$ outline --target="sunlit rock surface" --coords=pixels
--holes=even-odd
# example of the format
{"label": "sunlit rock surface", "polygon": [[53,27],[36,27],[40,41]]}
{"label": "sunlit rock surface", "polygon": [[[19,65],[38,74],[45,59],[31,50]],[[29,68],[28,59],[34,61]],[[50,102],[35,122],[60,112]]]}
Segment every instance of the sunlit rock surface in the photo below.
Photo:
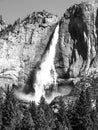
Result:
{"label": "sunlit rock surface", "polygon": [[1,32],[2,31],[8,26],[5,22],[2,17],[2,15],[0,15],[0,34]]}
{"label": "sunlit rock surface", "polygon": [[63,79],[70,78],[74,78],[83,75],[87,74],[92,71],[97,71],[98,67],[97,63],[98,59],[97,60],[98,46],[98,5],[95,3],[85,2],[78,5],[76,4],[68,9],[67,10],[64,14],[64,15],[60,21],[60,31],[59,42],[57,47],[57,51],[55,63],[56,68],[58,75],[59,73],[59,78],[65,78]]}
{"label": "sunlit rock surface", "polygon": [[[69,95],[73,89],[76,82],[79,81],[79,78],[84,75],[88,75],[92,72],[97,72],[98,70],[98,11],[98,5],[94,2],[81,2],[83,3],[73,5],[73,6],[66,10],[62,18],[60,19],[55,15],[50,14],[44,11],[42,12],[33,13],[22,20],[19,19],[12,25],[5,26],[0,29],[0,85],[4,87],[6,85],[11,85],[13,84],[21,88],[23,88],[20,92],[16,90],[16,95],[23,99],[28,100],[35,100],[38,102],[42,94],[43,95],[51,100],[55,97],[59,95]],[[29,95],[25,95],[26,92]]]}
{"label": "sunlit rock surface", "polygon": [[1,86],[5,86],[5,84],[13,84],[21,86],[31,86],[28,88],[32,87],[34,78],[34,74],[38,68],[41,61],[41,59],[45,52],[45,49],[52,36],[56,25],[58,21],[58,17],[54,15],[48,13],[44,11],[42,12],[34,13],[25,18],[24,20],[20,21],[19,19],[12,25],[8,26],[5,30],[1,31],[0,45],[0,84]]}

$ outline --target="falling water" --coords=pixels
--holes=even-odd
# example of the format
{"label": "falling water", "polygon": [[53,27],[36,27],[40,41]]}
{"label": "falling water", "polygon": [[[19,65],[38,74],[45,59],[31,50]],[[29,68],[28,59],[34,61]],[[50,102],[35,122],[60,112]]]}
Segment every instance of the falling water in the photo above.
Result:
{"label": "falling water", "polygon": [[41,69],[37,71],[36,75],[35,90],[35,97],[34,97],[36,102],[37,102],[41,99],[40,98],[42,95],[45,96],[45,87],[50,87],[48,86],[52,84],[56,85],[56,83],[57,75],[55,70],[54,61],[56,49],[56,45],[58,41],[59,33],[59,25],[57,25],[57,27],[55,29],[54,36],[53,34],[52,42],[49,49],[45,55],[39,68]]}
{"label": "falling water", "polygon": [[72,90],[71,86],[67,85],[61,86],[60,87],[57,91],[53,90],[47,98],[46,91],[49,90],[50,86],[53,85],[54,85],[53,87],[57,85],[56,83],[57,81],[57,74],[55,69],[54,62],[56,50],[56,44],[58,43],[59,31],[59,25],[57,25],[57,28],[56,26],[55,31],[50,45],[49,50],[48,49],[42,60],[42,62],[39,67],[41,69],[37,70],[36,75],[36,80],[34,84],[35,92],[35,93],[33,96],[31,93],[27,95],[28,94],[26,94],[22,91],[15,91],[15,95],[20,99],[24,100],[28,102],[31,101],[36,101],[34,102],[38,103],[42,95],[43,95],[48,103],[49,103],[56,97],[62,95],[68,95],[71,91]]}

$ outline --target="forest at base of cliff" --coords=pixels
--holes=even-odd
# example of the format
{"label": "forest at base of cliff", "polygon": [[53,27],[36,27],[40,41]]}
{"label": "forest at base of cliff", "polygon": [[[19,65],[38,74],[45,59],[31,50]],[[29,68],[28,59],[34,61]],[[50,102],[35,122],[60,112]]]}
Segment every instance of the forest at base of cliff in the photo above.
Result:
{"label": "forest at base of cliff", "polygon": [[[2,89],[0,91],[0,130],[98,130],[98,77],[93,77],[91,81],[91,77],[86,77],[88,78],[82,78],[80,82],[78,83],[77,84],[79,90],[77,96],[78,94],[76,101],[66,105],[65,101],[64,101],[63,97],[59,97],[59,101],[58,99],[55,99],[49,104],[46,102],[44,97],[41,97],[40,101],[38,105],[37,106],[35,102],[30,102],[28,103],[24,101],[22,101],[18,99],[14,96],[14,89],[9,87],[8,86],[6,91]],[[88,84],[89,82],[89,86],[88,88]]]}

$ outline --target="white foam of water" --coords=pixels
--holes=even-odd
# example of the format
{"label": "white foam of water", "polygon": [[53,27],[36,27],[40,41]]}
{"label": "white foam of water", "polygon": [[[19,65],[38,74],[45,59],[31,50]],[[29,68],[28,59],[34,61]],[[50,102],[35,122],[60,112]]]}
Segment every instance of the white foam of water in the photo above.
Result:
{"label": "white foam of water", "polygon": [[[51,92],[51,95],[49,97],[45,97],[47,103],[51,103],[51,102],[54,98],[58,96],[62,96],[70,94],[70,93],[72,89],[72,87],[68,85],[66,86],[62,86],[64,87],[60,88],[58,92],[56,91]],[[14,93],[17,98],[27,102],[31,102],[34,101],[38,104],[38,102],[36,102],[36,98],[32,93],[28,94],[26,94],[21,90],[15,90],[15,92]]]}
{"label": "white foam of water", "polygon": [[35,87],[35,92],[34,96],[33,94],[23,94],[25,93],[21,90],[17,91],[15,91],[15,94],[19,99],[24,100],[28,102],[31,101],[35,101],[37,103],[39,102],[42,95],[43,95],[48,103],[49,103],[56,97],[62,95],[67,95],[71,92],[71,88],[70,86],[66,86],[66,85],[62,87],[57,91],[55,90],[51,92],[50,93],[49,97],[48,98],[45,94],[45,88],[52,84],[55,85],[56,85],[57,75],[55,70],[54,61],[56,50],[56,45],[58,41],[59,33],[59,25],[57,25],[57,26],[54,33],[51,44],[49,49],[45,55],[39,68],[41,69],[39,70],[37,70],[36,77],[36,81],[34,85]]}
{"label": "white foam of water", "polygon": [[22,91],[20,90],[16,90],[15,89],[14,94],[17,98],[27,102],[31,102],[34,101],[33,97],[35,97],[31,94],[26,94]]}
{"label": "white foam of water", "polygon": [[56,85],[57,74],[56,73],[54,65],[54,61],[56,49],[56,45],[58,41],[59,33],[59,25],[57,25],[57,26],[54,33],[52,40],[52,42],[50,46],[49,50],[45,55],[45,57],[44,57],[42,62],[40,66],[40,70],[37,71],[36,75],[35,90],[35,95],[34,99],[35,97],[35,102],[39,102],[40,98],[43,94],[44,97],[45,93],[44,87],[48,86],[53,83],[54,84]]}

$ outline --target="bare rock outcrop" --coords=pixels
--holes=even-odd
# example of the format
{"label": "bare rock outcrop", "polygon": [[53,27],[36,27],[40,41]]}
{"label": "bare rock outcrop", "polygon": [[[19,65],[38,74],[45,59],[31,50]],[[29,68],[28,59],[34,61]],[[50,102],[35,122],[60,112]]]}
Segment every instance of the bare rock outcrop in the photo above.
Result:
{"label": "bare rock outcrop", "polygon": [[57,44],[56,45],[56,52],[54,64],[55,64],[55,68],[57,75],[58,86],[62,84],[63,87],[66,84],[70,84],[70,80],[66,80],[68,79],[75,78],[85,75],[89,75],[89,73],[94,71],[98,71],[98,4],[93,2],[94,3],[88,2],[83,2],[80,4],[76,4],[71,7],[67,9],[62,18],[60,19],[56,16],[48,13],[44,11],[42,12],[35,12],[30,15],[29,15],[24,19],[22,20],[18,19],[13,25],[9,25],[0,30],[0,86],[10,85],[14,84],[20,86],[26,86],[25,89],[32,88],[30,89],[34,88],[32,87],[35,81],[36,70],[40,69],[40,65],[42,60],[53,37],[54,32],[57,25],[59,23],[59,39]]}
{"label": "bare rock outcrop", "polygon": [[2,17],[2,15],[0,15],[0,32],[6,28],[8,26],[5,22]]}
{"label": "bare rock outcrop", "polygon": [[25,18],[24,20],[20,21],[20,19],[19,19],[12,25],[7,26],[7,27],[0,32],[0,86],[10,85],[14,84],[20,86],[24,86],[28,84],[28,85],[32,86],[34,76],[33,76],[35,72],[38,67],[42,57],[43,54],[44,56],[45,49],[47,46],[47,44],[51,38],[52,35],[54,31],[56,25],[58,21],[59,20],[57,16],[50,14],[44,11],[43,12],[39,12],[35,13],[35,12]]}
{"label": "bare rock outcrop", "polygon": [[84,2],[78,5],[76,4],[68,9],[67,10],[64,14],[65,15],[61,18],[60,23],[59,41],[57,47],[57,51],[55,61],[56,70],[58,74],[58,78],[63,79],[74,78],[78,77],[82,75],[87,75],[92,71],[97,71],[98,69],[98,4],[96,3],[86,2]]}

